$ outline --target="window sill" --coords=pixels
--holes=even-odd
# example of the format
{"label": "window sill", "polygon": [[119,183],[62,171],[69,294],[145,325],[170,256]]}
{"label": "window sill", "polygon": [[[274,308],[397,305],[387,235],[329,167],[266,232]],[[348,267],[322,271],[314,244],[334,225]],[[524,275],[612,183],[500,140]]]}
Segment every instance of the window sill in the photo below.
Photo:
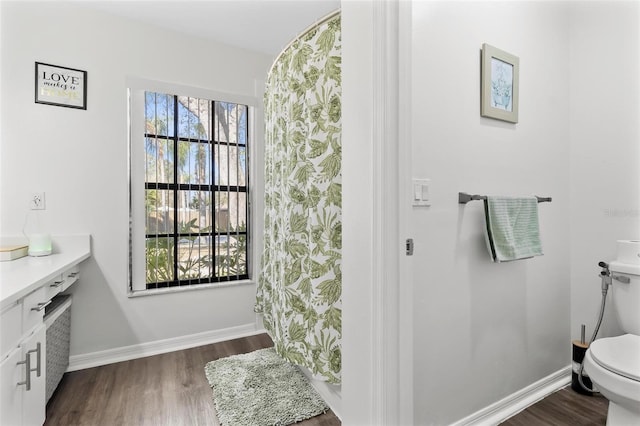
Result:
{"label": "window sill", "polygon": [[151,296],[178,293],[192,291],[198,291],[239,286],[254,285],[256,281],[247,278],[247,280],[231,281],[216,283],[202,284],[180,287],[172,287],[157,289],[129,290],[127,296],[131,298]]}

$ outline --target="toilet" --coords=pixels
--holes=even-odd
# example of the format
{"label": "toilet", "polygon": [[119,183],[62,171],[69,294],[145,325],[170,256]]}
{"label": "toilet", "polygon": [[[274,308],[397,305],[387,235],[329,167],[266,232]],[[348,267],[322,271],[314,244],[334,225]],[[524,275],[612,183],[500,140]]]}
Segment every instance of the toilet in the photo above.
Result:
{"label": "toilet", "polygon": [[624,335],[598,339],[591,343],[585,355],[584,368],[595,386],[609,401],[606,426],[619,426],[640,425],[640,241],[625,240],[618,242],[617,260],[609,263],[612,281],[610,289],[612,300],[611,306],[615,311]]}

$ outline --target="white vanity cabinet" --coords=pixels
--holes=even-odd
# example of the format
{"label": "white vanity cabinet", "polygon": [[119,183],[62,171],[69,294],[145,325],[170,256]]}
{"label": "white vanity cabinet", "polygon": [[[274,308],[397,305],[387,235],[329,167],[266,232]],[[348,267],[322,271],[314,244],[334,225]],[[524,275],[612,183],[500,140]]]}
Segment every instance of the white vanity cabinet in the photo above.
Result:
{"label": "white vanity cabinet", "polygon": [[45,347],[46,329],[43,323],[19,344],[0,365],[0,425],[42,425],[45,420],[45,413],[46,403],[45,399],[46,379],[45,375],[46,355]]}
{"label": "white vanity cabinet", "polygon": [[44,424],[46,411],[46,326],[44,322],[45,309],[53,297],[78,280],[80,263],[90,256],[90,236],[80,236],[69,239],[59,238],[66,243],[58,245],[58,252],[46,257],[40,258],[25,258],[0,264],[0,426],[35,426]]}
{"label": "white vanity cabinet", "polygon": [[[49,303],[46,299],[46,289],[42,287],[15,303],[17,304],[1,314],[0,319],[3,329],[8,328],[12,325],[10,321],[14,321],[12,326],[21,330],[21,334],[16,345],[2,347],[2,361],[0,365],[0,425],[43,425],[45,418],[45,402],[46,379],[45,371],[46,361],[46,330],[43,319],[45,306]],[[21,313],[19,317],[15,312]]]}
{"label": "white vanity cabinet", "polygon": [[18,388],[17,383],[22,381],[22,370],[19,363],[23,359],[22,352],[20,347],[16,347],[0,364],[0,424],[5,425],[18,425],[22,424],[22,402],[23,390]]}

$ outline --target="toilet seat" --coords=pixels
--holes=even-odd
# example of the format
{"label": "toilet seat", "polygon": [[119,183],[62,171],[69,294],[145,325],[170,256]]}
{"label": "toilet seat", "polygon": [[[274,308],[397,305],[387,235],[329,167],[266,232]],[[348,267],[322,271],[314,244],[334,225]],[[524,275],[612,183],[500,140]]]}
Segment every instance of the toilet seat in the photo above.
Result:
{"label": "toilet seat", "polygon": [[602,367],[614,373],[635,381],[640,382],[640,336],[630,334],[626,334],[621,336],[598,339],[590,344],[590,350],[593,360]]}

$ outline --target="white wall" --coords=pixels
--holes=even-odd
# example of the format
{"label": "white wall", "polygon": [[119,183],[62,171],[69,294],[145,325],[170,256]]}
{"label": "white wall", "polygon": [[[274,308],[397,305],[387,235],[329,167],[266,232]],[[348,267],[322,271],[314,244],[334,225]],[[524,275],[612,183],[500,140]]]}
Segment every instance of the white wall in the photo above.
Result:
{"label": "white wall", "polygon": [[[461,419],[569,365],[570,334],[569,233],[570,218],[569,39],[567,4],[550,2],[417,2],[413,3],[412,89],[413,177],[431,179],[432,207],[413,209],[412,217],[415,252],[413,261],[414,335],[414,424],[443,425]],[[492,264],[482,234],[484,215],[481,201],[458,205],[458,191],[479,194],[552,196],[554,202],[539,205],[541,235],[545,256],[510,263]],[[480,49],[485,42],[520,57],[520,120],[518,125],[480,117]]]}
{"label": "white wall", "polygon": [[[2,97],[0,227],[3,235],[20,234],[31,192],[45,191],[47,209],[40,218],[52,234],[88,233],[92,235],[92,258],[83,266],[81,282],[74,290],[71,355],[76,355],[209,331],[254,324],[253,306],[255,286],[248,285],[149,297],[131,298],[126,297],[128,254],[127,115],[125,76],[133,76],[261,98],[263,93],[255,90],[255,80],[263,80],[272,59],[265,55],[232,48],[88,10],[72,2],[2,2],[1,42],[2,78]],[[88,71],[88,106],[86,111],[34,104],[34,64],[35,60]]]}
{"label": "white wall", "polygon": [[[591,337],[596,323],[601,298],[598,262],[614,260],[616,255],[616,239],[640,239],[640,2],[617,2],[583,2],[572,7],[570,24],[571,160],[571,335],[579,339],[580,324],[587,324],[587,338]],[[600,330],[599,337],[621,334],[609,296],[605,319]]]}
{"label": "white wall", "polygon": [[371,194],[373,187],[373,155],[370,147],[374,132],[371,120],[371,109],[363,110],[362,105],[373,105],[372,82],[373,78],[372,49],[362,48],[363,44],[369,47],[374,29],[371,21],[372,7],[371,2],[343,2],[342,7],[342,137],[342,156],[343,166],[342,175],[343,195],[342,204],[343,242],[342,263],[343,283],[350,282],[342,288],[343,315],[342,362],[342,421],[348,425],[362,425],[373,424],[377,413],[372,402],[376,381],[373,353],[361,353],[360,348],[373,348],[374,310],[371,302],[374,298],[371,284],[374,280],[371,249],[363,249],[373,246],[373,220],[374,210],[371,205],[373,196],[363,199],[357,194]]}
{"label": "white wall", "polygon": [[[343,176],[343,293],[343,356],[342,421],[349,425],[376,425],[411,424],[412,388],[406,385],[411,376],[411,357],[406,355],[411,349],[410,322],[405,305],[401,307],[401,281],[408,273],[403,252],[406,221],[400,221],[401,201],[409,195],[398,188],[400,156],[409,144],[409,139],[396,137],[405,121],[398,114],[410,107],[399,92],[399,79],[404,67],[397,67],[398,61],[407,59],[409,43],[399,50],[399,15],[406,11],[396,2],[368,1],[348,1],[342,3],[343,83]],[[401,334],[397,332],[400,325],[407,326]]]}

